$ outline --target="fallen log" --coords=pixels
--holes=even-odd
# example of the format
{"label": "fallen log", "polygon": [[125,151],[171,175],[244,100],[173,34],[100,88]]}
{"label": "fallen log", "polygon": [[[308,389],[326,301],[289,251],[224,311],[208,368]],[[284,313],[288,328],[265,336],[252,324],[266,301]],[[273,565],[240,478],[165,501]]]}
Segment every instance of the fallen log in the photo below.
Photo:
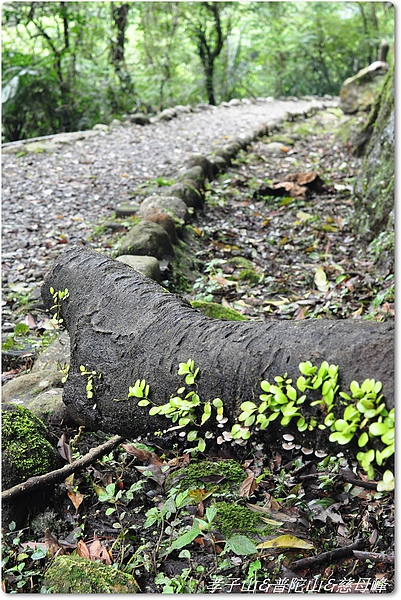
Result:
{"label": "fallen log", "polygon": [[[157,405],[164,404],[184,381],[177,373],[179,363],[193,359],[200,372],[198,379],[198,393],[203,400],[222,399],[230,422],[234,421],[240,404],[246,400],[259,400],[260,380],[287,373],[296,382],[299,362],[309,360],[318,365],[324,360],[339,365],[341,389],[347,389],[352,379],[361,382],[369,377],[382,381],[384,395],[389,406],[393,405],[394,383],[394,331],[393,324],[351,320],[345,321],[322,320],[252,322],[232,322],[208,318],[193,308],[182,298],[168,292],[156,283],[123,264],[98,253],[75,247],[63,253],[45,279],[42,289],[42,299],[49,309],[55,304],[50,289],[57,291],[68,289],[69,295],[59,303],[59,311],[71,338],[71,354],[69,375],[64,388],[63,399],[68,407],[75,410],[88,426],[130,438],[170,426],[172,422],[161,416],[149,416],[147,407],[139,407],[137,398],[127,398],[128,389],[138,379],[145,379],[150,388],[150,399]],[[87,391],[88,376],[82,376],[81,367],[97,374],[92,376],[93,398]]]}

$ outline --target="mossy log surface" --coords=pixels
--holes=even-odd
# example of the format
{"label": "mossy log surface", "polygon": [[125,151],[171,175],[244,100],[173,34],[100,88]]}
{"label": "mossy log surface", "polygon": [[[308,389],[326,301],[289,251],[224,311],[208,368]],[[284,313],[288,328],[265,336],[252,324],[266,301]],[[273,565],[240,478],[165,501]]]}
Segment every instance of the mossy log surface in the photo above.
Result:
{"label": "mossy log surface", "polygon": [[[62,254],[46,278],[42,288],[42,297],[48,309],[54,304],[49,289],[62,290],[68,287],[69,297],[61,303],[61,314],[71,339],[71,359],[69,376],[65,385],[63,398],[66,404],[80,414],[88,426],[129,437],[153,432],[172,424],[163,417],[148,417],[148,407],[138,407],[136,398],[127,398],[128,389],[138,379],[145,379],[150,386],[152,402],[163,405],[182,383],[182,379],[177,373],[179,363],[193,359],[200,372],[198,379],[198,393],[204,401],[219,397],[223,400],[230,421],[234,420],[242,401],[259,399],[261,380],[286,373],[295,380],[299,375],[298,366],[301,361],[311,360],[315,365],[324,360],[340,366],[340,383],[344,389],[353,380],[362,381],[369,377],[382,381],[384,394],[389,406],[393,405],[394,383],[394,329],[392,324],[360,321],[307,320],[303,321],[235,322],[212,319],[195,310],[183,299],[167,292],[156,283],[118,262],[80,247],[74,247]],[[87,398],[85,386],[88,379],[80,373],[80,365],[102,375],[101,379],[94,378],[95,392],[93,398]]]}

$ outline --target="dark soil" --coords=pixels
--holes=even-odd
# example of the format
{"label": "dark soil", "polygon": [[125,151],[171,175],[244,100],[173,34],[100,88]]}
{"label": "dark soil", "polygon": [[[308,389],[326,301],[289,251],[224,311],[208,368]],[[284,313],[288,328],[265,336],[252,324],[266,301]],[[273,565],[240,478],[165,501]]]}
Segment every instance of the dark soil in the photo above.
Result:
{"label": "dark soil", "polygon": [[[168,446],[155,435],[155,439],[129,440],[64,484],[56,485],[44,506],[31,506],[28,520],[17,524],[21,539],[15,543],[16,532],[5,532],[3,590],[31,593],[40,591],[43,572],[52,558],[33,560],[31,553],[41,547],[53,555],[88,550],[96,539],[100,544],[90,558],[112,564],[134,575],[143,593],[283,593],[287,592],[332,593],[390,593],[394,588],[394,498],[392,492],[378,492],[354,460],[343,451],[323,457],[318,450],[300,447],[272,447],[256,442],[245,449],[225,444],[206,457],[217,465],[205,472],[199,462],[199,479],[188,482],[181,476],[205,457],[185,455],[179,436]],[[304,123],[293,122],[277,139],[285,149],[278,157],[266,152],[269,139],[260,139],[248,153],[240,153],[227,173],[209,185],[205,211],[190,227],[188,239],[194,238],[199,272],[179,281],[188,299],[207,299],[235,309],[251,319],[393,319],[394,283],[391,260],[378,263],[374,249],[363,247],[350,229],[353,206],[352,185],[360,164],[335,137],[336,113],[328,111]],[[66,422],[52,425],[51,435],[54,446],[62,438],[62,454],[75,458],[106,440],[105,434],[81,431]],[[317,172],[324,188],[306,198],[262,196],[261,190],[298,172]],[[229,507],[257,507],[261,525],[240,528],[240,517],[228,517]],[[234,459],[243,471],[243,482],[230,483],[227,459]],[[266,547],[252,553],[251,541],[256,545],[283,536],[291,536],[282,547]],[[196,519],[202,529],[176,549],[173,541],[193,529]],[[214,503],[223,503],[231,528],[220,514],[209,522]],[[26,552],[23,584],[15,567],[21,552]],[[178,277],[164,281],[171,287]],[[310,563],[296,563],[310,556]]]}

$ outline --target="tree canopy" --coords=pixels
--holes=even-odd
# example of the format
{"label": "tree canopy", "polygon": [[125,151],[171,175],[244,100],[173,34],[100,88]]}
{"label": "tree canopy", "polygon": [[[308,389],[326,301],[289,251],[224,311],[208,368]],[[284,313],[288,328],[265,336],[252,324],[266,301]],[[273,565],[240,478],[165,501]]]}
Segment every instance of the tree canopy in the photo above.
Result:
{"label": "tree canopy", "polygon": [[338,94],[342,81],[375,60],[382,38],[392,43],[394,14],[391,2],[64,2],[7,2],[2,6],[3,36],[3,142],[57,132],[89,128],[97,122],[107,122],[134,109],[150,112],[175,104],[206,102],[213,104],[240,97]]}

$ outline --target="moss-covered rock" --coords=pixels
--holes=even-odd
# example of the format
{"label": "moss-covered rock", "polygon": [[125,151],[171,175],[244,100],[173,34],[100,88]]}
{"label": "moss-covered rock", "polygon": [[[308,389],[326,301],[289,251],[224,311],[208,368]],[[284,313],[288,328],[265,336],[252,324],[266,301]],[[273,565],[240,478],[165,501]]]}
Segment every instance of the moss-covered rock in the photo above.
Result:
{"label": "moss-covered rock", "polygon": [[187,207],[195,209],[201,209],[203,206],[203,192],[197,189],[196,185],[196,181],[188,180],[177,182],[170,187],[167,187],[159,191],[159,194],[165,195],[169,195],[178,197],[185,203]]}
{"label": "moss-covered rock", "polygon": [[247,268],[242,270],[241,270],[238,276],[238,280],[241,281],[246,281],[251,284],[258,283],[259,283],[260,279],[260,275],[255,271],[252,269]]}
{"label": "moss-covered rock", "polygon": [[133,255],[152,256],[158,259],[174,256],[174,251],[169,236],[162,226],[156,223],[142,220],[136,223],[120,241],[116,254],[119,255]]}
{"label": "moss-covered rock", "polygon": [[43,583],[52,593],[75,594],[73,593],[86,594],[122,594],[137,593],[139,590],[139,586],[133,577],[129,574],[121,571],[111,566],[91,561],[85,558],[74,555],[57,556],[45,574]]}
{"label": "moss-covered rock", "polygon": [[228,262],[234,266],[237,267],[241,267],[251,269],[253,268],[253,264],[252,261],[242,256],[234,256],[230,258]]}
{"label": "moss-covered rock", "polygon": [[245,321],[249,319],[234,309],[224,307],[218,303],[210,302],[199,300],[195,300],[191,302],[192,307],[201,311],[207,316],[212,318],[229,320],[234,321]]}
{"label": "moss-covered rock", "polygon": [[247,535],[254,534],[269,534],[271,531],[271,527],[262,522],[260,518],[260,514],[242,505],[231,502],[216,502],[217,513],[214,524],[219,531],[224,535],[228,537],[235,533]]}
{"label": "moss-covered rock", "polygon": [[387,63],[378,61],[359,71],[356,75],[349,78],[344,82],[340,91],[340,106],[345,114],[352,114],[358,111],[364,111],[369,110],[375,100],[378,89],[382,83],[383,78],[389,67]]}
{"label": "moss-covered rock", "polygon": [[49,472],[58,466],[59,457],[56,451],[47,439],[47,432],[44,423],[27,409],[15,404],[3,406],[2,413],[2,482],[3,488],[8,488],[31,477]]}
{"label": "moss-covered rock", "polygon": [[225,479],[219,482],[219,490],[223,491],[237,491],[242,482],[247,475],[243,468],[235,461],[231,459],[215,461],[208,460],[200,461],[193,461],[187,466],[174,472],[166,478],[165,488],[168,489],[173,486],[182,490],[189,489],[198,489],[203,488],[207,491],[216,486],[216,482],[212,479],[205,482],[202,478],[208,478],[211,476],[223,477]]}

